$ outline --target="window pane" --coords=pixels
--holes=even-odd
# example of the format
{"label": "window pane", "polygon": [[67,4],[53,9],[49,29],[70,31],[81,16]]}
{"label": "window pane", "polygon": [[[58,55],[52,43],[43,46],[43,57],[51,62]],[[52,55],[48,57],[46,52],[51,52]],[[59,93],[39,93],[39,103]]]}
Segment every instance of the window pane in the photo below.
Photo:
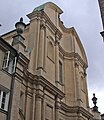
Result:
{"label": "window pane", "polygon": [[1,97],[1,89],[0,91],[0,99]]}
{"label": "window pane", "polygon": [[4,91],[3,93],[3,97],[6,97],[6,93]]}
{"label": "window pane", "polygon": [[3,103],[2,102],[1,108],[4,109],[5,104]]}
{"label": "window pane", "polygon": [[10,53],[10,51],[6,52],[4,57],[3,64],[3,69],[7,71],[8,73],[12,74],[14,72],[16,63],[16,59],[15,56]]}
{"label": "window pane", "polygon": [[9,59],[10,53],[10,51],[7,51],[5,54],[3,64],[3,68],[7,68],[8,66]]}

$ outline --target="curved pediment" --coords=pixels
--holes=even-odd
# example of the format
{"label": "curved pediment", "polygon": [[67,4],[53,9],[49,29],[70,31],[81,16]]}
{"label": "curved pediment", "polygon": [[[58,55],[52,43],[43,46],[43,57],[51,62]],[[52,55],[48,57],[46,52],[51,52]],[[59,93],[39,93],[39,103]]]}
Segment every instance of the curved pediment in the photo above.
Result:
{"label": "curved pediment", "polygon": [[75,52],[79,54],[86,64],[88,64],[87,59],[84,48],[78,35],[75,29],[74,28],[73,26],[71,29],[70,27],[70,29],[74,36],[74,40],[75,48]]}
{"label": "curved pediment", "polygon": [[54,24],[55,25],[57,26],[59,17],[59,15],[63,13],[63,11],[55,4],[51,2],[46,2],[48,3],[43,4],[38,7],[37,7],[32,11],[34,12],[39,11],[43,11],[47,14],[50,19]]}
{"label": "curved pediment", "polygon": [[60,27],[63,32],[63,40],[61,42],[62,47],[64,47],[65,51],[70,53],[74,52],[78,54],[87,65],[88,65],[87,59],[84,48],[78,35],[74,27],[70,28],[66,28],[62,23],[60,26]]}
{"label": "curved pediment", "polygon": [[36,11],[40,11],[45,10],[46,7],[53,8],[51,9],[58,10],[56,11],[60,14],[64,12],[55,4],[51,2],[46,2],[48,3],[45,3],[37,7],[33,10],[33,12]]}

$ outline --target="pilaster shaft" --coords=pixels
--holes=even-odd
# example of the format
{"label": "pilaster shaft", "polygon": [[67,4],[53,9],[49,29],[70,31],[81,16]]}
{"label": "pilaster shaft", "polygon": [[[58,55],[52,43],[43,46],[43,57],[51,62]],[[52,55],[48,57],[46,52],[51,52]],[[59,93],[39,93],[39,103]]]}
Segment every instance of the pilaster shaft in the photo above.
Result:
{"label": "pilaster shaft", "polygon": [[56,35],[55,42],[55,80],[58,81],[59,81],[59,40],[57,36]]}
{"label": "pilaster shaft", "polygon": [[45,35],[44,37],[45,31],[45,25],[44,21],[41,21],[40,30],[40,35],[39,46],[38,59],[38,69],[43,69],[44,57],[44,43]]}
{"label": "pilaster shaft", "polygon": [[41,113],[42,109],[41,111],[42,105],[42,98],[40,97],[36,97],[36,110],[35,114],[36,112],[35,116],[35,120],[42,120],[42,111]]}
{"label": "pilaster shaft", "polygon": [[34,89],[33,93],[33,97],[32,101],[33,99],[32,104],[32,120],[35,120],[35,99],[36,91]]}
{"label": "pilaster shaft", "polygon": [[76,84],[77,96],[78,105],[81,105],[81,94],[80,87],[79,74],[78,68],[79,66],[77,62],[75,62],[75,67],[76,79]]}
{"label": "pilaster shaft", "polygon": [[55,116],[56,114],[55,119],[55,120],[59,120],[60,118],[59,113],[60,115],[59,111],[60,113],[60,99],[58,97],[56,100],[56,111]]}

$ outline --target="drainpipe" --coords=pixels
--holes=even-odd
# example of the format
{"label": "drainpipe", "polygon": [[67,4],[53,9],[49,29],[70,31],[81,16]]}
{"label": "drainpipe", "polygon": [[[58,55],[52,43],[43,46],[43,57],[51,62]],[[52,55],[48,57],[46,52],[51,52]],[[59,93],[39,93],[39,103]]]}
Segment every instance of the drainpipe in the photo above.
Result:
{"label": "drainpipe", "polygon": [[16,56],[17,57],[16,62],[15,71],[12,75],[11,81],[10,94],[9,98],[8,109],[7,120],[10,120],[11,118],[11,111],[12,107],[13,93],[14,87],[15,77],[17,64],[19,56],[18,52]]}

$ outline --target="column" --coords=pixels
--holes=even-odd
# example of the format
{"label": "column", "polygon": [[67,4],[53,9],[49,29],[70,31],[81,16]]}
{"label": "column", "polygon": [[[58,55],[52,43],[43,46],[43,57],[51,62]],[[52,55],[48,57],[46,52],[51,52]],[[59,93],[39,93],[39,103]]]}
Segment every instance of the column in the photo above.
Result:
{"label": "column", "polygon": [[40,29],[40,33],[39,46],[38,59],[38,69],[43,69],[44,57],[44,46],[45,32],[45,23],[43,19],[41,22]]}

